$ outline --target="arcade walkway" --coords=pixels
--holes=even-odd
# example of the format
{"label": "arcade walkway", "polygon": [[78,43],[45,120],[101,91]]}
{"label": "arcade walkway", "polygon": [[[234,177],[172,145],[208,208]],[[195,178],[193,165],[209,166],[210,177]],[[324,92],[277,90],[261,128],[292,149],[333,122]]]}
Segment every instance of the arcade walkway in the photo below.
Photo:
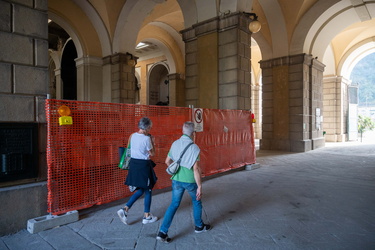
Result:
{"label": "arcade walkway", "polygon": [[[375,144],[363,143],[355,143],[327,144],[325,148],[303,153],[285,153],[257,150],[257,161],[260,165],[259,169],[237,171],[204,181],[204,220],[214,226],[211,231],[195,235],[193,228],[190,203],[186,194],[169,232],[173,240],[169,245],[154,240],[162,220],[146,225],[141,224],[143,199],[138,201],[130,211],[129,218],[131,225],[124,225],[118,218],[116,212],[125,200],[80,211],[80,221],[32,235],[25,229],[13,235],[0,237],[0,249],[36,249],[40,250],[61,249],[199,249],[346,249],[375,249]],[[162,217],[170,201],[170,192],[155,192],[153,197],[152,212],[157,216]]]}

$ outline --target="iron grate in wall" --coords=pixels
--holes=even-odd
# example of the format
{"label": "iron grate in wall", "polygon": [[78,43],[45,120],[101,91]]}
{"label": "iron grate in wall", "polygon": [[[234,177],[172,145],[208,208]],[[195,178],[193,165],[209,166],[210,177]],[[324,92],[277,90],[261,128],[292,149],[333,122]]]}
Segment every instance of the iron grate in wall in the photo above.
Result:
{"label": "iron grate in wall", "polygon": [[38,167],[38,124],[34,123],[0,123],[0,160],[1,164],[0,173],[0,182],[4,182],[37,177]]}

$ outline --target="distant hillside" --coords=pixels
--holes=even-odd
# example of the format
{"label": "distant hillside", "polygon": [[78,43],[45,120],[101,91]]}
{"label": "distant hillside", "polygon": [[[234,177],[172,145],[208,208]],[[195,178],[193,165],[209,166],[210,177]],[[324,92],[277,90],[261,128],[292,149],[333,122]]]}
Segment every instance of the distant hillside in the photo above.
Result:
{"label": "distant hillside", "polygon": [[351,74],[350,78],[353,84],[359,84],[359,106],[375,106],[375,53],[373,53],[360,60],[354,68]]}

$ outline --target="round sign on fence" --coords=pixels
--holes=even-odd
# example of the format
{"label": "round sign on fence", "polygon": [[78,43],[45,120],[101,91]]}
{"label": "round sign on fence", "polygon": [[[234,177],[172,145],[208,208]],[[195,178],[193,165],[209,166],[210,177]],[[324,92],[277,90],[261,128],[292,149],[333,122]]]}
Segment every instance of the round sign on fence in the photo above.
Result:
{"label": "round sign on fence", "polygon": [[203,109],[198,108],[194,108],[193,112],[193,116],[195,127],[195,131],[198,132],[202,132],[203,130]]}

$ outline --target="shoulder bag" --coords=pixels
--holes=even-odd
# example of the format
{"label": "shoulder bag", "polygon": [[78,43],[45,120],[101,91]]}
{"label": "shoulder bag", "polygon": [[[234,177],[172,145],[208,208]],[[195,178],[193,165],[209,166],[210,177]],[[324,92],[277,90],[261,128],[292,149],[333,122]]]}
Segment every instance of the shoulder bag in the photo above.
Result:
{"label": "shoulder bag", "polygon": [[195,143],[192,142],[188,145],[187,145],[181,154],[178,160],[173,162],[167,167],[166,172],[171,175],[174,175],[178,170],[179,169],[181,160],[184,154],[189,147],[193,144]]}
{"label": "shoulder bag", "polygon": [[131,157],[131,148],[130,143],[132,135],[129,138],[127,148],[120,147],[120,151],[121,149],[123,152],[121,156],[120,161],[118,165],[119,168],[124,170],[128,170],[129,168],[129,164]]}

